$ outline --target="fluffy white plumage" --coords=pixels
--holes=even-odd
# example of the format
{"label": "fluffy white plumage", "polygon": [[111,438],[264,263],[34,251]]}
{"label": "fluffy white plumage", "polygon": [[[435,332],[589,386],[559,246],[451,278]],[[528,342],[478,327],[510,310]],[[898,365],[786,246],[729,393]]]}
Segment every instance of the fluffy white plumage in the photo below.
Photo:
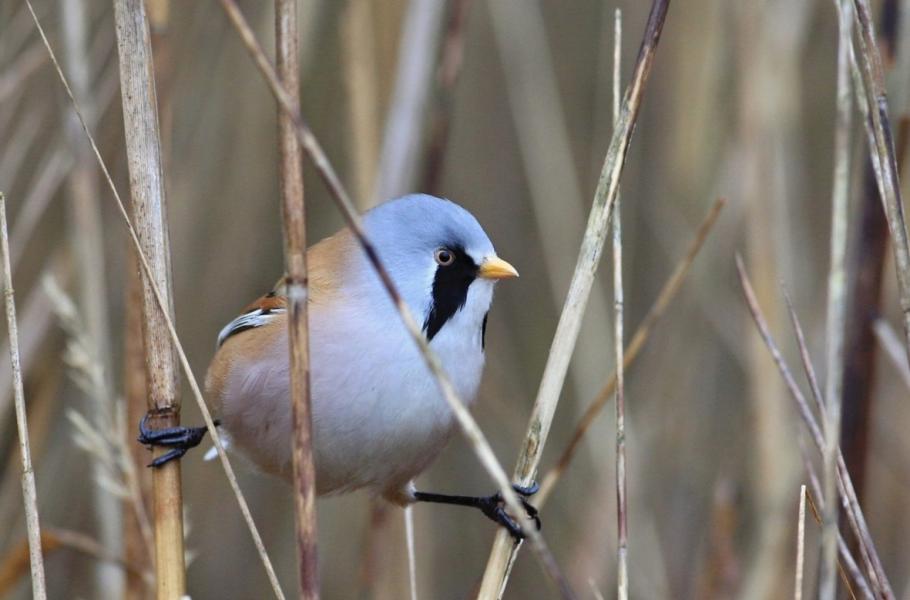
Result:
{"label": "fluffy white plumage", "polygon": [[[395,308],[361,250],[346,229],[309,249],[311,382],[317,490],[321,496],[369,487],[400,504],[413,501],[410,481],[434,460],[447,441],[454,427],[453,416]],[[290,477],[290,418],[287,322],[278,297],[268,296],[222,330],[207,381],[211,399],[233,444],[266,471]],[[364,225],[393,281],[418,321],[426,322],[434,305],[434,283],[439,266],[433,253],[440,248],[457,248],[477,266],[496,258],[492,244],[472,214],[450,202],[422,194],[387,202],[364,215]],[[470,281],[464,303],[447,319],[430,341],[463,401],[471,403],[476,395],[484,365],[483,336],[484,319],[491,305],[495,279],[478,277]]]}

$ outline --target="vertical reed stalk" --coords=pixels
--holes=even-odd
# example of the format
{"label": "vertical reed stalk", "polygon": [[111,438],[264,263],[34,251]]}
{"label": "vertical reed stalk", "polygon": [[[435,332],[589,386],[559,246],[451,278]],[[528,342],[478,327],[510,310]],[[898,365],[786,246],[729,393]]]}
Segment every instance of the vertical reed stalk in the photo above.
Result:
{"label": "vertical reed stalk", "polygon": [[[152,284],[163,293],[169,318],[174,318],[167,212],[160,148],[156,95],[149,29],[143,0],[115,0],[114,4],[128,166],[134,218],[141,247],[148,260],[154,283],[144,277],[142,298],[148,391],[148,407],[156,427],[175,427],[180,423],[180,406],[177,357],[170,339],[163,312],[157,305]],[[179,461],[171,461],[153,472],[153,481],[157,595],[160,600],[178,598],[186,593],[182,512],[183,508]],[[165,449],[157,448],[156,456],[163,453]]]}
{"label": "vertical reed stalk", "polygon": [[850,132],[852,117],[849,50],[851,46],[853,17],[849,0],[843,0],[838,4],[839,40],[837,59],[837,108],[834,152],[835,156],[830,245],[830,265],[828,278],[826,364],[825,446],[823,479],[825,498],[820,569],[819,597],[824,600],[833,600],[836,591],[837,575],[836,563],[837,557],[838,506],[837,497],[837,461],[841,424],[842,381],[844,350],[844,325],[846,313],[846,269],[847,221],[850,163]]}
{"label": "vertical reed stalk", "polygon": [[[98,147],[80,110],[45,32],[30,0],[24,1],[47,50],[59,78],[66,91],[106,182],[113,196],[119,215],[124,222],[143,275],[143,293],[150,292],[159,310],[166,332],[177,354],[181,367],[186,375],[190,389],[205,422],[207,430],[216,449],[223,468],[275,595],[280,600],[285,599],[278,580],[248,506],[209,410],[203,398],[202,392],[182,345],[169,310],[172,304],[162,291],[155,278],[155,271],[151,265],[121,196],[100,153]],[[146,327],[144,333],[147,337],[150,333]]]}
{"label": "vertical reed stalk", "polygon": [[[514,479],[528,486],[535,476],[560,396],[574,346],[580,332],[581,322],[608,231],[609,220],[612,213],[625,160],[660,36],[670,0],[654,0],[644,34],[632,79],[626,91],[622,107],[604,163],[568,293],[551,347],[529,424],[524,444],[514,472]],[[496,536],[478,596],[483,599],[501,598],[518,548],[504,531],[499,531]]]}
{"label": "vertical reed stalk", "polygon": [[[625,430],[624,343],[624,301],[622,271],[622,242],[621,199],[617,190],[612,223],[613,275],[615,320],[614,325],[614,334],[616,369],[616,482],[618,533],[617,556],[617,596],[619,600],[627,600],[629,587],[627,558],[628,550],[627,480],[626,475]],[[615,11],[614,30],[613,76],[613,121],[618,124],[620,105],[620,100],[622,21],[622,11],[618,7]]]}
{"label": "vertical reed stalk", "polygon": [[44,567],[41,546],[41,537],[35,480],[30,451],[27,419],[18,343],[18,331],[10,262],[8,233],[4,195],[0,192],[0,241],[3,258],[3,281],[15,400],[15,409],[22,466],[21,482],[27,531],[32,584],[32,592],[34,600],[46,600],[46,593]]}
{"label": "vertical reed stalk", "polygon": [[[313,462],[309,364],[309,349],[307,305],[308,296],[304,186],[301,155],[291,116],[279,107],[278,112],[279,140],[279,184],[282,202],[286,271],[286,290],[289,308],[289,337],[290,377],[293,429],[292,451],[294,500],[300,597],[307,600],[315,600],[319,597],[315,495],[315,474]],[[297,20],[297,0],[276,0],[276,50],[278,74],[295,110],[299,112],[299,63]]]}

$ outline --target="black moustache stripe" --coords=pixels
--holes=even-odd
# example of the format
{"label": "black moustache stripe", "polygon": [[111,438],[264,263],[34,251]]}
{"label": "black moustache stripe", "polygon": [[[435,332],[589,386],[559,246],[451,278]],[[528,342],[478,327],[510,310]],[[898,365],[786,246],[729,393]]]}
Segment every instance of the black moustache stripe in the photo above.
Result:
{"label": "black moustache stripe", "polygon": [[476,277],[478,270],[478,266],[466,253],[461,246],[448,246],[455,256],[454,262],[448,266],[438,265],[435,273],[432,292],[432,307],[424,323],[423,328],[428,340],[432,340],[444,325],[465,305],[469,287]]}

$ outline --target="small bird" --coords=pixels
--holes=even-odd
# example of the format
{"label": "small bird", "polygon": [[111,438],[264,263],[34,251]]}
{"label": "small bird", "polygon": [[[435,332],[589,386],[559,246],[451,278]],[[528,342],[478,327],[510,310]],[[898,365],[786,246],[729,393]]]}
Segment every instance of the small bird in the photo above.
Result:
{"label": "small bird", "polygon": [[[437,457],[456,427],[455,417],[354,234],[346,228],[308,249],[310,361],[313,444],[317,495],[334,495],[365,488],[398,505],[432,502],[476,507],[519,539],[523,534],[515,520],[505,512],[502,496],[457,496],[416,491],[413,481]],[[363,227],[400,294],[412,312],[464,403],[473,403],[483,371],[487,319],[496,281],[519,276],[514,267],[496,255],[493,245],[474,216],[454,202],[417,193],[382,204],[362,215]],[[289,480],[292,476],[289,353],[286,299],[281,281],[274,290],[252,303],[221,330],[206,380],[207,395],[230,447],[238,449],[264,471]],[[140,442],[172,448],[153,463],[155,467],[181,455],[201,441],[206,428],[149,429],[145,420],[140,425]],[[520,496],[530,497],[537,488],[514,486]],[[540,526],[536,509],[524,500],[527,513]]]}

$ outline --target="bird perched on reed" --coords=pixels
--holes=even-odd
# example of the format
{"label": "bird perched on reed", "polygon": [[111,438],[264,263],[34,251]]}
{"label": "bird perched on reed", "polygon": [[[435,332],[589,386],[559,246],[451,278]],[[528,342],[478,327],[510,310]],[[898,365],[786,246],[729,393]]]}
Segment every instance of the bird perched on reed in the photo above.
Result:
{"label": "bird perched on reed", "polygon": [[[473,506],[520,538],[519,525],[505,512],[501,496],[458,496],[418,492],[412,481],[437,457],[456,427],[454,416],[370,263],[351,231],[346,228],[308,249],[309,319],[312,419],[317,495],[332,495],[367,488],[399,506],[421,501]],[[483,368],[486,325],[496,281],[519,276],[514,267],[496,255],[493,245],[473,215],[453,202],[426,195],[410,195],[383,204],[363,214],[363,227],[400,294],[417,319],[462,400],[470,404],[476,396]],[[289,480],[292,474],[289,351],[286,300],[280,286],[254,302],[221,330],[206,382],[209,400],[231,447],[238,449],[263,470]],[[142,443],[169,446],[172,450],[154,461],[155,467],[181,455],[201,440],[205,428],[149,429],[144,421],[140,426]],[[537,490],[515,486],[525,498]],[[536,509],[525,501],[529,516],[537,520]]]}

